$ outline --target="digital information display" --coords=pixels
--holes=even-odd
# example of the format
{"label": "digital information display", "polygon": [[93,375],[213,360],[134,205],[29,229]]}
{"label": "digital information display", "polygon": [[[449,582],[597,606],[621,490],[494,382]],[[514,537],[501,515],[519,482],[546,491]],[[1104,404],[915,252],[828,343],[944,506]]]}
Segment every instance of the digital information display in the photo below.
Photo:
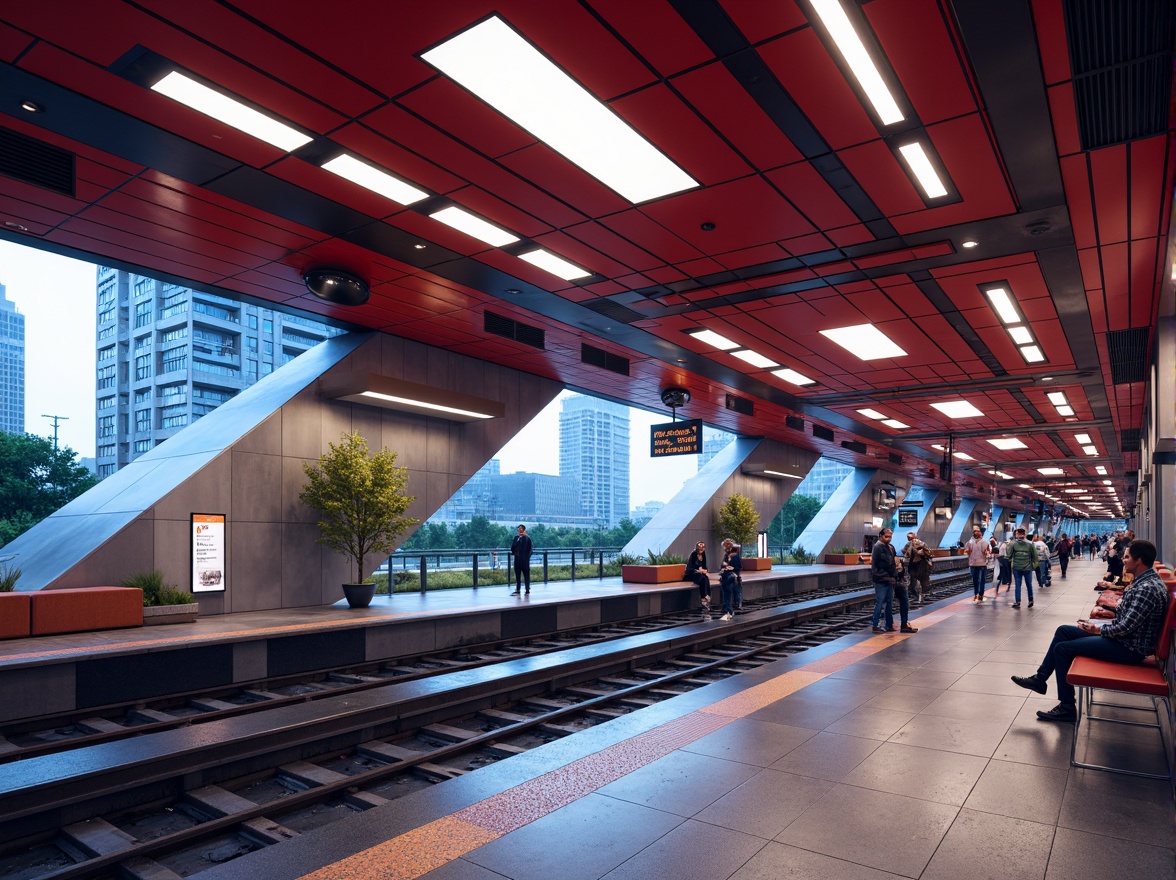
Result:
{"label": "digital information display", "polygon": [[191,518],[191,531],[192,593],[222,592],[226,590],[225,518],[224,514],[202,514],[192,513]]}
{"label": "digital information display", "polygon": [[698,454],[702,453],[702,420],[689,420],[655,425],[651,425],[651,458],[659,458],[677,455]]}
{"label": "digital information display", "polygon": [[899,527],[913,527],[918,525],[918,515],[919,511],[914,509],[900,509],[898,511],[898,523]]}

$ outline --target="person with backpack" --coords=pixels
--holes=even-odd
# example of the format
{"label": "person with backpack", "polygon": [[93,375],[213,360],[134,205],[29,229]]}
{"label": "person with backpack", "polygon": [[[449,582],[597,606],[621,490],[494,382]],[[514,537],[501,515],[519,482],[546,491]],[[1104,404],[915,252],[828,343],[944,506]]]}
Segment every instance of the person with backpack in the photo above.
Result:
{"label": "person with backpack", "polygon": [[1037,582],[1039,587],[1047,587],[1051,586],[1051,567],[1050,558],[1051,552],[1049,546],[1044,540],[1041,534],[1038,533],[1034,535],[1033,543],[1038,555]]}
{"label": "person with backpack", "polygon": [[1062,533],[1059,540],[1055,546],[1058,556],[1061,573],[1061,579],[1066,579],[1066,575],[1071,552],[1074,546],[1073,542],[1071,542],[1066,533]]}
{"label": "person with backpack", "polygon": [[1034,603],[1033,588],[1033,578],[1039,562],[1037,548],[1026,539],[1026,531],[1023,527],[1015,530],[1015,539],[1006,546],[1005,554],[1010,564],[1015,583],[1013,609],[1021,608],[1021,588],[1024,581],[1027,591],[1029,608],[1032,608]]}

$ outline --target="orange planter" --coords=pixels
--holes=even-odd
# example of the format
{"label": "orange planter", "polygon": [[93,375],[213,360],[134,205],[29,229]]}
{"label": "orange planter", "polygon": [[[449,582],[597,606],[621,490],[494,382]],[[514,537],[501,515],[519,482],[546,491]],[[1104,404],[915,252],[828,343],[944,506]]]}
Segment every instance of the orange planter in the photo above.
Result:
{"label": "orange planter", "polygon": [[649,583],[658,584],[684,580],[685,570],[685,563],[669,565],[622,565],[622,581],[633,583]]}
{"label": "orange planter", "polygon": [[742,565],[743,571],[761,571],[770,570],[772,566],[772,560],[768,557],[742,558]]}
{"label": "orange planter", "polygon": [[844,554],[826,553],[824,556],[824,564],[843,565],[848,565],[867,564],[861,562],[860,558],[862,554]]}
{"label": "orange planter", "polygon": [[25,592],[0,592],[0,638],[18,638],[30,636],[30,601],[29,594]]}

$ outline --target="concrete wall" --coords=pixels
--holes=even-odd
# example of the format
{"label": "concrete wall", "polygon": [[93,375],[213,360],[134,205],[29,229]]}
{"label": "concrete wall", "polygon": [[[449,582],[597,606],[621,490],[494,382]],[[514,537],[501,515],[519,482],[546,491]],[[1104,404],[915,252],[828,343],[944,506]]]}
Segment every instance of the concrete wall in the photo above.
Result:
{"label": "concrete wall", "polygon": [[[408,492],[417,497],[408,514],[424,521],[563,389],[560,383],[395,337],[368,334],[332,339],[282,368],[111,477],[55,514],[5,549],[21,553],[22,590],[116,584],[133,573],[160,569],[168,580],[190,590],[190,514],[226,514],[227,590],[198,594],[202,615],[328,604],[341,600],[340,584],[355,578],[345,559],[317,544],[316,514],[297,500],[304,481],[303,462],[313,462],[343,434],[356,429],[373,449],[390,448],[409,472]],[[504,402],[506,417],[487,421],[456,422],[321,398],[318,380],[353,371],[369,372]],[[369,572],[382,560],[367,559]]]}

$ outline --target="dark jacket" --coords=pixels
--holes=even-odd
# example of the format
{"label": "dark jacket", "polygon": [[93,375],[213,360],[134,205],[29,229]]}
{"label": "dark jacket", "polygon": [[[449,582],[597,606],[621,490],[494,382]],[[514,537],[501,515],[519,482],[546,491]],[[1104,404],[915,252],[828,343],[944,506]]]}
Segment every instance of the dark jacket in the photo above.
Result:
{"label": "dark jacket", "polygon": [[722,572],[721,577],[725,578],[731,576],[738,577],[741,572],[742,568],[741,552],[739,547],[724,555],[723,564],[724,567],[730,566],[730,570]]}
{"label": "dark jacket", "polygon": [[517,564],[518,563],[529,564],[533,549],[533,544],[530,536],[525,533],[521,535],[516,534],[512,542],[510,550]]}
{"label": "dark jacket", "polygon": [[895,551],[892,545],[880,540],[874,543],[871,553],[871,575],[874,582],[882,584],[895,584],[897,580],[897,571],[895,561]]}
{"label": "dark jacket", "polygon": [[689,556],[685,571],[686,578],[689,578],[701,569],[709,569],[705,551],[701,553],[696,548]]}

